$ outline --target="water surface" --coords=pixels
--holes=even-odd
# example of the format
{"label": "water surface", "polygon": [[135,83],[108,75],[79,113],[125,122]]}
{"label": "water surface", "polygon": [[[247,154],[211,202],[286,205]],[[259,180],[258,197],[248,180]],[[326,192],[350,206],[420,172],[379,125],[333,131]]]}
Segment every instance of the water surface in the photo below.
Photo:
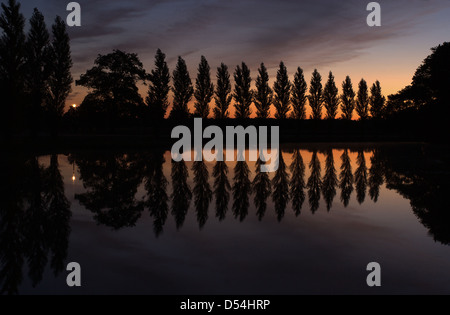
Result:
{"label": "water surface", "polygon": [[[168,151],[122,152],[89,151],[35,156],[25,154],[3,155],[1,163],[3,177],[0,206],[0,287],[3,293],[40,294],[311,294],[450,293],[450,247],[450,217],[448,204],[448,155],[422,144],[373,145],[369,144],[329,145],[299,145],[283,146],[279,171],[267,174],[259,172],[260,162],[172,162]],[[66,265],[72,261],[80,263],[82,270],[82,287],[70,289],[66,284]],[[380,263],[382,270],[382,285],[379,289],[366,286],[367,264],[373,261]]]}

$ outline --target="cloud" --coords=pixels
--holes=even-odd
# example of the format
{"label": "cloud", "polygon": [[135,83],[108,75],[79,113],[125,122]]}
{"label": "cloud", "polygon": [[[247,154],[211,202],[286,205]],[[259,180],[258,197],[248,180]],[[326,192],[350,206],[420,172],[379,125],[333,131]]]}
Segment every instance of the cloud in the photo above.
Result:
{"label": "cloud", "polygon": [[[195,54],[203,54],[214,60],[223,60],[233,65],[245,58],[252,67],[263,61],[270,65],[278,63],[280,59],[292,58],[310,65],[317,64],[329,64],[354,58],[362,50],[381,41],[405,34],[418,19],[444,7],[449,7],[448,2],[415,0],[380,1],[383,11],[383,27],[375,29],[366,26],[366,10],[367,0],[350,0],[346,1],[316,0],[297,1],[283,0],[279,1],[267,0],[177,0],[155,1],[133,0],[123,1],[101,0],[79,1],[82,8],[82,27],[70,29],[75,62],[84,64],[101,52],[105,53],[115,48],[122,48],[150,58],[160,46],[173,62],[178,55],[189,56]],[[64,6],[57,0],[31,1],[24,6],[31,10],[31,6],[38,6],[53,13],[66,14]],[[195,60],[201,56],[190,56]]]}
{"label": "cloud", "polygon": [[[304,0],[300,1],[284,0],[173,0],[156,1],[136,0],[119,1],[111,0],[81,0],[82,16],[82,27],[68,29],[71,36],[75,78],[90,67],[98,54],[106,54],[117,48],[138,53],[148,70],[153,66],[153,56],[158,47],[166,53],[172,70],[178,54],[184,57],[193,76],[201,55],[205,55],[213,68],[224,61],[231,69],[244,60],[254,72],[261,61],[273,72],[281,59],[290,69],[301,65],[304,69],[329,66],[360,56],[364,51],[389,40],[413,34],[415,27],[437,11],[449,8],[450,2],[435,0],[378,0],[382,8],[382,28],[369,28],[366,23],[368,0]],[[55,14],[66,17],[65,5],[59,0],[29,0],[22,5],[25,11],[31,14],[33,7],[38,7],[51,22]]]}

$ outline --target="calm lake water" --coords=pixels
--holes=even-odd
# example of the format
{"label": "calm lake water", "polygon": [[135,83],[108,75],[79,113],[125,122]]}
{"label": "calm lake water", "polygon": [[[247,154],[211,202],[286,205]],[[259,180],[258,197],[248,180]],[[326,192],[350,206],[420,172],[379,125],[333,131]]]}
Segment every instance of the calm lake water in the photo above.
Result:
{"label": "calm lake water", "polygon": [[[418,144],[385,144],[319,145],[284,145],[279,171],[267,174],[258,172],[260,164],[253,162],[171,162],[170,152],[159,151],[137,152],[118,152],[90,151],[38,156],[5,154],[1,157],[2,183],[0,206],[0,288],[3,293],[38,294],[360,294],[450,293],[450,253],[449,164],[448,155],[430,146]],[[81,265],[82,287],[70,289],[66,284],[68,262],[77,262]],[[378,262],[381,266],[382,287],[370,288],[366,283],[368,262]]]}

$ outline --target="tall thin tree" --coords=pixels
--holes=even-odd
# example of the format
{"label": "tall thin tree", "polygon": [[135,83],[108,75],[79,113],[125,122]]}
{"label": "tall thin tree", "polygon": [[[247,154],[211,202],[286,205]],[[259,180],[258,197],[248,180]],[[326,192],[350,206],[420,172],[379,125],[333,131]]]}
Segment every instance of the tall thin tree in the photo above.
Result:
{"label": "tall thin tree", "polygon": [[33,130],[36,128],[36,122],[39,118],[43,104],[47,96],[48,90],[49,67],[50,61],[49,57],[50,51],[50,46],[49,33],[46,26],[44,17],[40,11],[35,8],[32,16],[30,20],[30,28],[27,39],[26,46],[26,65],[25,82],[26,88],[29,98],[30,106],[28,115],[29,119],[29,123]]}
{"label": "tall thin tree", "polygon": [[235,87],[233,96],[236,102],[234,106],[236,111],[235,118],[242,119],[249,118],[251,113],[251,106],[253,99],[253,92],[251,89],[251,77],[250,70],[244,62],[242,62],[242,67],[237,65],[234,75],[235,83]]}
{"label": "tall thin tree", "polygon": [[268,83],[269,81],[269,76],[266,67],[262,62],[258,71],[258,75],[256,81],[256,87],[255,100],[254,100],[257,111],[257,118],[266,119],[269,117],[270,107],[272,103],[273,96],[273,92]]}
{"label": "tall thin tree", "polygon": [[209,105],[212,99],[214,92],[214,86],[211,80],[210,71],[210,67],[205,57],[201,55],[201,61],[198,68],[198,73],[196,81],[196,88],[194,94],[196,101],[194,105],[195,109],[194,115],[206,119],[209,115],[210,109]]}
{"label": "tall thin tree", "polygon": [[356,105],[356,110],[360,118],[360,120],[367,120],[367,119],[369,115],[369,99],[367,82],[363,79],[360,80],[358,91]]}
{"label": "tall thin tree", "polygon": [[298,119],[302,120],[306,119],[306,104],[307,98],[306,94],[307,90],[307,84],[304,77],[303,71],[299,66],[295,75],[292,90],[292,95],[291,99],[293,111],[292,111],[291,115],[294,119]]}
{"label": "tall thin tree", "polygon": [[349,76],[348,75],[342,85],[341,106],[342,115],[342,119],[348,120],[352,120],[353,113],[355,106],[355,101],[354,99],[356,94],[355,94],[351,80]]}
{"label": "tall thin tree", "polygon": [[316,68],[312,75],[312,77],[309,91],[310,95],[308,96],[310,107],[311,105],[312,113],[311,118],[315,120],[319,120],[322,118],[323,96],[322,78]]}
{"label": "tall thin tree", "polygon": [[173,107],[169,117],[176,118],[188,118],[189,114],[188,103],[191,101],[194,91],[188,70],[185,61],[180,57],[178,57],[178,61],[175,69],[173,73],[173,85],[172,90],[174,94]]}
{"label": "tall thin tree", "polygon": [[23,99],[24,82],[25,44],[25,35],[24,31],[25,23],[25,19],[20,10],[21,5],[14,0],[9,0],[7,4],[1,3],[2,13],[0,17],[0,28],[4,31],[0,40],[0,90],[3,100],[1,103],[1,119],[0,123],[5,130],[12,130],[18,123],[20,118],[21,106]]}
{"label": "tall thin tree", "polygon": [[49,99],[47,103],[47,108],[52,118],[56,119],[54,127],[55,128],[63,114],[66,100],[72,89],[72,85],[73,79],[70,71],[73,64],[71,56],[70,39],[66,29],[66,24],[58,15],[52,27],[53,38],[50,52],[51,60],[49,83]]}
{"label": "tall thin tree", "polygon": [[328,80],[325,86],[323,98],[324,98],[324,105],[326,109],[326,119],[334,120],[337,115],[337,113],[339,106],[339,102],[338,89],[336,86],[335,82],[334,77],[331,71],[329,73]]}
{"label": "tall thin tree", "polygon": [[149,78],[149,82],[150,80],[148,95],[146,99],[146,102],[149,109],[150,117],[159,119],[163,119],[166,114],[168,106],[169,106],[168,95],[170,91],[170,75],[168,66],[166,60],[165,61],[166,55],[158,48],[155,58],[155,69],[150,72]]}
{"label": "tall thin tree", "polygon": [[288,77],[287,69],[283,62],[280,62],[279,69],[277,73],[277,79],[274,85],[274,104],[276,111],[275,117],[278,119],[286,119],[289,111],[290,111],[290,102],[291,88],[291,84]]}
{"label": "tall thin tree", "polygon": [[228,109],[230,104],[232,100],[231,89],[230,75],[228,71],[228,67],[223,63],[221,63],[220,67],[217,68],[217,82],[215,94],[215,100],[214,117],[217,119],[225,119],[229,117],[229,113]]}
{"label": "tall thin tree", "polygon": [[373,118],[378,119],[382,118],[385,105],[386,99],[382,94],[381,86],[379,81],[377,80],[373,85],[371,88],[371,95],[369,100],[370,106],[370,112]]}

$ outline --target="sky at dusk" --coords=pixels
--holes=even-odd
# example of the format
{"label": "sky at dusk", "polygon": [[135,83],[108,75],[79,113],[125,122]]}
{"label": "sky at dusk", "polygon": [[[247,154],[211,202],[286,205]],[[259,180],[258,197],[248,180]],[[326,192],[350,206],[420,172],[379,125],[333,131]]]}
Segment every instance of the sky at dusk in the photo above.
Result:
{"label": "sky at dusk", "polygon": [[[215,68],[222,62],[228,65],[231,73],[239,62],[245,61],[252,71],[252,79],[256,78],[258,65],[264,61],[273,82],[279,62],[283,60],[287,67],[291,80],[298,66],[303,67],[308,84],[313,70],[317,68],[325,81],[329,71],[333,71],[339,88],[346,75],[350,75],[355,88],[362,77],[371,85],[376,79],[380,80],[385,95],[394,93],[410,83],[412,75],[419,64],[430,52],[430,48],[449,40],[450,22],[450,0],[400,0],[378,1],[382,9],[382,27],[370,27],[366,24],[368,0],[333,1],[329,0],[226,0],[169,0],[159,1],[137,0],[118,1],[112,0],[79,0],[82,10],[82,26],[69,28],[74,65],[72,72],[75,80],[91,66],[98,54],[106,54],[118,49],[138,54],[148,72],[153,68],[155,51],[159,48],[166,54],[171,72],[179,55],[186,60],[193,81],[201,55],[206,56],[215,78]],[[54,0],[28,0],[22,1],[22,12],[28,20],[35,6],[43,13],[49,26],[57,14],[66,19],[68,1]],[[87,93],[87,88],[75,87],[67,103],[80,103]],[[146,94],[146,88],[142,87],[142,94]]]}

